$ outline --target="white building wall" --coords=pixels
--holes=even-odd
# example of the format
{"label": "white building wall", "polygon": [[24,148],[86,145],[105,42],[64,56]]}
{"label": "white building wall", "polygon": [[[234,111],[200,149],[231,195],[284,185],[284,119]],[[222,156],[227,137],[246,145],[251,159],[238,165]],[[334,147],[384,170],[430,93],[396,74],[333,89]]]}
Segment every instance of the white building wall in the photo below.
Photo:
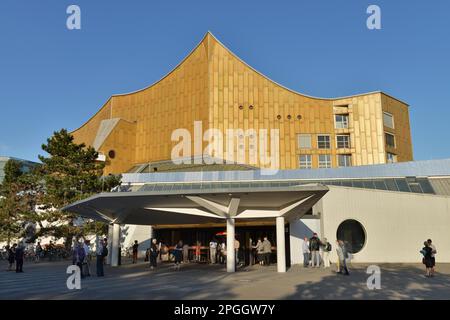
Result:
{"label": "white building wall", "polygon": [[122,233],[121,242],[122,251],[122,255],[125,255],[126,249],[131,248],[133,245],[135,240],[137,240],[139,245],[139,249],[138,256],[140,257],[144,257],[146,251],[150,246],[151,226],[145,225],[130,225],[126,224],[128,225],[123,225],[121,229]]}
{"label": "white building wall", "polygon": [[314,233],[318,233],[320,236],[320,219],[316,218],[308,218],[304,219],[301,219],[290,222],[290,247],[291,265],[296,264],[303,264],[303,258],[302,247],[304,240],[302,240],[306,237],[310,238]]}
{"label": "white building wall", "polygon": [[335,249],[336,232],[339,224],[348,219],[355,219],[362,224],[366,232],[366,243],[361,251],[353,255],[353,262],[417,263],[421,261],[420,251],[425,240],[431,238],[436,246],[438,252],[436,256],[437,263],[442,262],[450,263],[450,197],[442,196],[373,190],[339,187],[330,186],[330,191],[322,198],[322,233],[333,245],[333,262],[336,258]]}

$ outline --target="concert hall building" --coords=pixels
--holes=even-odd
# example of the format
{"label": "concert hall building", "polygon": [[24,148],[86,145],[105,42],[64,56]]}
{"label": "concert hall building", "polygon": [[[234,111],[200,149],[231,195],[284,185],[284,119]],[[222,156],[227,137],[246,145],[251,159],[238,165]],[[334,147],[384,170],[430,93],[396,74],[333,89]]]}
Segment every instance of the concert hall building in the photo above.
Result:
{"label": "concert hall building", "polygon": [[[419,251],[424,240],[431,238],[439,249],[438,261],[450,262],[450,249],[444,247],[450,242],[450,160],[414,161],[409,119],[409,106],[401,100],[379,91],[338,98],[317,98],[293,91],[271,80],[245,63],[208,32],[202,40],[181,63],[159,81],[141,90],[111,96],[95,115],[72,133],[76,142],[92,146],[99,152],[99,160],[106,163],[105,174],[123,174],[122,184],[115,192],[103,193],[70,205],[63,209],[87,217],[109,222],[112,241],[112,264],[117,265],[118,247],[127,248],[136,239],[148,246],[148,237],[156,237],[171,245],[182,240],[193,246],[198,240],[206,246],[213,237],[224,237],[228,245],[227,270],[235,272],[234,237],[240,240],[239,260],[253,264],[251,243],[266,235],[273,244],[273,260],[277,262],[278,271],[284,272],[289,265],[302,263],[301,245],[304,237],[316,232],[335,246],[335,239],[344,240],[352,254],[352,262],[420,262]],[[263,147],[271,155],[269,163],[259,156]],[[181,143],[186,147],[174,157],[174,149]],[[122,243],[119,236],[126,228],[126,238]],[[220,133],[211,140],[207,132]],[[221,139],[232,131],[231,139]],[[266,133],[271,143],[261,139]],[[181,138],[180,131],[189,135]],[[241,155],[238,160],[229,156]]]}

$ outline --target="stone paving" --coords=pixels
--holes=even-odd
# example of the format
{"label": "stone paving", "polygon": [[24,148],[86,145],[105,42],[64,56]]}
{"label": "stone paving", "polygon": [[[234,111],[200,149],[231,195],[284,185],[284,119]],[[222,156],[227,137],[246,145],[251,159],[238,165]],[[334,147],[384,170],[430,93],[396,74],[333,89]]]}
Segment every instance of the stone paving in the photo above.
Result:
{"label": "stone paving", "polygon": [[67,276],[66,269],[70,262],[56,262],[26,263],[22,274],[6,271],[6,261],[0,261],[0,299],[180,299],[319,299],[450,299],[450,264],[438,264],[436,278],[424,278],[424,267],[419,264],[379,264],[381,271],[381,290],[369,290],[366,285],[367,278],[366,265],[352,265],[350,277],[336,274],[330,269],[306,269],[296,265],[283,274],[277,273],[275,265],[267,267],[255,266],[242,269],[233,274],[227,274],[223,265],[183,264],[180,271],[175,271],[171,265],[162,263],[156,271],[151,271],[145,263],[127,264],[114,268],[106,266],[104,278],[89,277],[82,280],[80,290],[68,290],[66,284]]}

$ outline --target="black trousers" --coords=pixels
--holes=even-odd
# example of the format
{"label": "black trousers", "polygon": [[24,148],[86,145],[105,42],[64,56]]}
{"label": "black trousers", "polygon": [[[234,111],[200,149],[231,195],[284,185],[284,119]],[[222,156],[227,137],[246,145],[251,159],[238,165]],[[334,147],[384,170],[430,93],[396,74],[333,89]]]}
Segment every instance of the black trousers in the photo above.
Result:
{"label": "black trousers", "polygon": [[104,257],[100,255],[97,255],[96,266],[96,270],[97,276],[104,276],[103,263],[104,265]]}
{"label": "black trousers", "polygon": [[16,259],[16,272],[23,272],[23,259]]}
{"label": "black trousers", "polygon": [[265,253],[264,256],[264,261],[265,265],[270,265],[270,259],[271,253]]}
{"label": "black trousers", "polygon": [[157,267],[157,255],[150,255],[150,266],[155,267]]}

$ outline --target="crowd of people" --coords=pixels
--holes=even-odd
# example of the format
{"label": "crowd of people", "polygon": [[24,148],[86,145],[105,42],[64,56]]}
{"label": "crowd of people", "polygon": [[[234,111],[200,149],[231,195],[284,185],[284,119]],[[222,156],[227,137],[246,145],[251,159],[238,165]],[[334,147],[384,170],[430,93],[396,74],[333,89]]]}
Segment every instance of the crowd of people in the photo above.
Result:
{"label": "crowd of people", "polygon": [[[149,261],[149,266],[153,271],[157,266],[159,261],[173,261],[175,270],[180,270],[181,263],[196,262],[208,262],[212,264],[225,264],[227,255],[226,241],[213,238],[207,247],[203,247],[199,240],[192,247],[180,240],[172,248],[153,238],[150,245],[146,252],[145,261]],[[80,268],[82,278],[91,275],[90,265],[95,255],[96,261],[96,274],[99,278],[104,276],[104,269],[105,259],[108,255],[108,238],[100,239],[96,245],[96,250],[92,252],[90,241],[77,237],[72,249],[72,263]],[[322,241],[315,232],[310,239],[305,237],[302,245],[303,261],[303,267],[320,268],[330,268],[333,245],[324,237]],[[267,236],[257,239],[256,243],[252,243],[250,259],[254,259],[251,264],[255,263],[264,266],[269,266],[271,262],[272,245]],[[22,242],[5,247],[8,263],[8,271],[24,272],[23,267],[26,250],[26,245]],[[352,257],[347,243],[341,240],[336,240],[335,244],[336,260],[336,273],[340,274],[349,275],[348,263]],[[426,269],[425,277],[433,277],[435,273],[436,257],[437,251],[431,239],[428,239],[420,251],[422,255],[422,261]],[[34,261],[39,262],[44,253],[52,251],[54,245],[51,241],[45,248],[38,242],[34,249]],[[240,255],[241,245],[239,240],[235,238],[234,245],[235,262],[237,266],[244,265]],[[138,263],[139,245],[137,239],[132,246],[132,263]],[[202,249],[209,251],[202,255]]]}

